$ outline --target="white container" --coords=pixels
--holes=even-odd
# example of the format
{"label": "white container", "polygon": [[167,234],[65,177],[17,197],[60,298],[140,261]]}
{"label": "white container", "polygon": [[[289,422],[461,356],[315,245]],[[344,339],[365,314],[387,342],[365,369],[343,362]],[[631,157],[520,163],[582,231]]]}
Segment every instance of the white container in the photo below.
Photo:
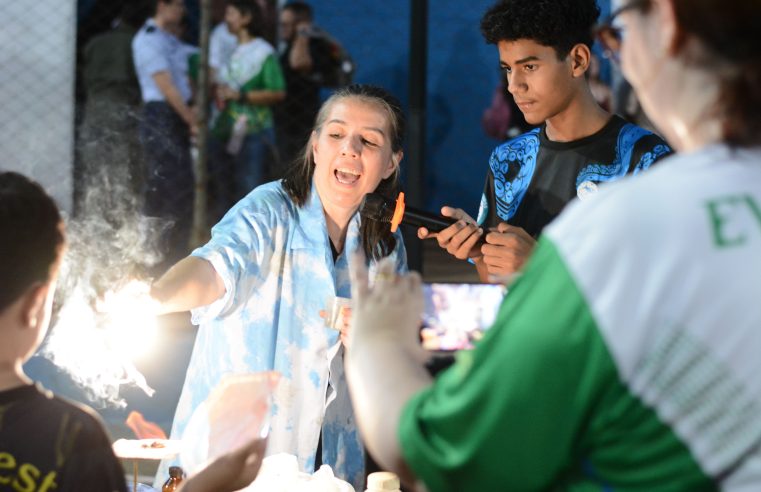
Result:
{"label": "white container", "polygon": [[284,453],[278,453],[264,458],[260,471],[253,483],[243,490],[247,492],[355,492],[354,488],[348,483],[335,477],[329,465],[323,465],[312,475],[300,471],[296,456]]}
{"label": "white container", "polygon": [[368,475],[367,482],[367,488],[364,492],[400,492],[400,481],[398,476],[391,472],[375,472]]}

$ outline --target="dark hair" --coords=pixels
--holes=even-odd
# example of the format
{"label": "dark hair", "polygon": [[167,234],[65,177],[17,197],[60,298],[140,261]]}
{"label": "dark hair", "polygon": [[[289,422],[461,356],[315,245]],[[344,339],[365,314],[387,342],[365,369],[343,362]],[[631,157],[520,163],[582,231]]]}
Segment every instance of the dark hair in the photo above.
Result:
{"label": "dark hair", "polygon": [[761,143],[761,3],[754,0],[672,0],[678,25],[682,35],[695,36],[709,52],[693,61],[716,72],[720,80],[720,94],[716,108],[723,120],[724,139],[730,144],[744,146]]}
{"label": "dark hair", "polygon": [[0,244],[0,303],[0,312],[17,300],[26,290],[36,283],[48,281],[51,277],[53,266],[58,259],[64,240],[60,214],[56,205],[40,185],[15,172],[0,172],[0,230],[4,236]]}
{"label": "dark hair", "polygon": [[496,44],[501,41],[516,41],[522,39],[532,40],[542,45],[554,48],[560,61],[564,59],[576,44],[584,44],[591,48],[593,41],[593,29],[601,11],[594,0],[501,0],[491,7],[483,16],[481,22],[481,32],[488,44]]}
{"label": "dark hair", "polygon": [[282,10],[288,10],[292,11],[296,18],[300,21],[313,21],[313,12],[312,7],[308,4],[304,2],[298,1],[293,1],[295,2],[290,2],[282,7]]}
{"label": "dark hair", "polygon": [[[393,153],[402,152],[406,121],[399,101],[383,88],[371,85],[353,84],[337,90],[320,108],[314,126],[314,132],[319,133],[328,116],[333,105],[343,99],[355,99],[379,106],[385,110],[388,116],[391,133],[391,148]],[[306,203],[311,187],[315,164],[312,152],[312,140],[315,136],[311,136],[300,158],[289,167],[283,181],[283,187],[298,206],[302,206]],[[360,228],[361,243],[367,258],[379,259],[390,254],[396,246],[396,239],[390,231],[389,225],[376,221],[362,220]],[[395,197],[399,189],[399,173],[398,168],[391,176],[381,181],[375,191],[384,196]]]}
{"label": "dark hair", "polygon": [[147,18],[151,16],[151,10],[145,1],[134,0],[130,1],[126,1],[122,6],[119,15],[119,17],[123,23],[132,28],[139,29]]}
{"label": "dark hair", "polygon": [[237,10],[243,15],[249,15],[251,18],[250,22],[246,25],[246,29],[252,37],[262,37],[264,32],[264,16],[258,3],[254,0],[229,0],[226,6],[231,6]]}
{"label": "dark hair", "polygon": [[157,13],[159,4],[171,4],[173,0],[149,0],[150,12],[151,10],[152,14],[156,14]]}

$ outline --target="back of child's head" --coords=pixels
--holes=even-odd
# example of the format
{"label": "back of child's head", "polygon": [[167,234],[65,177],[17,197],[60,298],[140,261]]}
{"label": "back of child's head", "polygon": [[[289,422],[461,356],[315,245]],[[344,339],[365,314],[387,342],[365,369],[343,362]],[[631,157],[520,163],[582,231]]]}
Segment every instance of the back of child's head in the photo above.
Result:
{"label": "back of child's head", "polygon": [[533,41],[541,45],[554,48],[560,60],[564,59],[575,45],[584,44],[591,48],[594,40],[593,30],[599,16],[600,12],[595,0],[500,0],[485,13],[481,21],[481,31],[486,41],[492,45],[504,41],[511,42],[523,39]]}
{"label": "back of child's head", "polygon": [[65,241],[61,218],[56,204],[40,185],[18,173],[10,172],[0,172],[0,230],[2,237],[0,244],[0,313],[12,304],[32,286],[37,283],[44,283],[51,279],[53,270]]}

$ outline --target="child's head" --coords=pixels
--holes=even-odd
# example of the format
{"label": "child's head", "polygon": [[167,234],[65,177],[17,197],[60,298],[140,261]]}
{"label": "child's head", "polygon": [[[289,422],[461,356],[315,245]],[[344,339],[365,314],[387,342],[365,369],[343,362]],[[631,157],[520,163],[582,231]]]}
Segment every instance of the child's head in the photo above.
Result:
{"label": "child's head", "polygon": [[584,74],[588,68],[593,40],[593,29],[600,12],[594,0],[501,0],[487,11],[481,20],[481,32],[488,43],[497,45],[500,56],[500,62],[506,74],[509,89],[529,124],[539,124],[563,111],[586,84]]}
{"label": "child's head", "polygon": [[4,237],[0,244],[0,329],[3,342],[0,352],[0,363],[6,363],[31,356],[43,338],[49,321],[55,282],[65,242],[63,225],[57,206],[40,185],[17,173],[3,171],[0,175],[0,229]]}

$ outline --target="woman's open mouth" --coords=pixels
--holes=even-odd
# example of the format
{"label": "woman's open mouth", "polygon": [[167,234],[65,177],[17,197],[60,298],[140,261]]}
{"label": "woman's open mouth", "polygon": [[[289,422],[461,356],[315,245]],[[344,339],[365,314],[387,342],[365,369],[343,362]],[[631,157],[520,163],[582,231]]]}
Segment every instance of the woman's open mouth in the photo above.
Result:
{"label": "woman's open mouth", "polygon": [[334,171],[334,174],[339,183],[348,185],[357,182],[361,175],[357,171],[345,168],[339,168]]}

